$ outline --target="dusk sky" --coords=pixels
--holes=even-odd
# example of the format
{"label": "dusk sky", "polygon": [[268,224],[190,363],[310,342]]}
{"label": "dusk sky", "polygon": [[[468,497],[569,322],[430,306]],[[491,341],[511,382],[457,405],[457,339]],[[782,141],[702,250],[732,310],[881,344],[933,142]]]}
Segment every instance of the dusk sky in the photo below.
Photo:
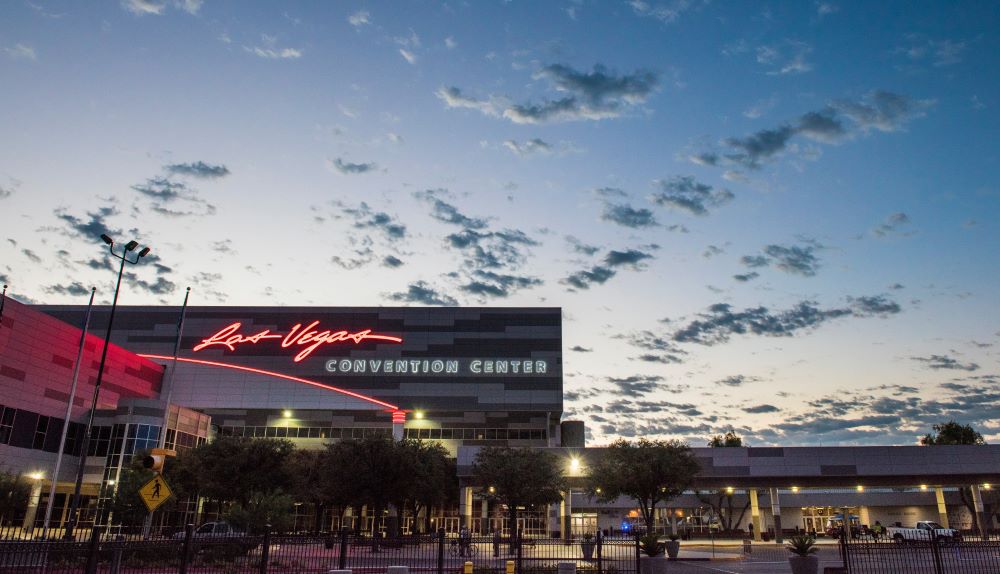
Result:
{"label": "dusk sky", "polygon": [[149,244],[154,255],[129,271],[120,303],[180,305],[188,285],[194,305],[375,305],[561,306],[567,418],[585,419],[594,445],[619,437],[680,437],[702,447],[709,435],[733,428],[752,445],[914,444],[935,423],[957,419],[1000,441],[1000,169],[996,143],[1000,128],[1000,11],[993,2],[709,2],[705,1],[229,2],[186,0],[64,2],[8,0],[0,8],[0,278],[21,302],[85,304],[92,284],[109,304],[116,271],[98,234]]}

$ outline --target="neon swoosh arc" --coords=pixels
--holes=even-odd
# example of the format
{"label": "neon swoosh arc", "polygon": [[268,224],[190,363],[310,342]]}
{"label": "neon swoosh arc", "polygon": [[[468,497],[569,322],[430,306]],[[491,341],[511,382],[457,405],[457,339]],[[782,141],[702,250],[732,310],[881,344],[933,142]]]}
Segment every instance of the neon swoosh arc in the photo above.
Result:
{"label": "neon swoosh arc", "polygon": [[[231,369],[263,375],[305,384],[346,395],[396,411],[401,410],[398,406],[364,395],[347,390],[302,378],[276,372],[259,369],[226,363],[205,360],[177,357],[177,362],[182,362],[217,367]],[[149,359],[172,361],[175,357],[151,354],[137,354],[137,356]]]}

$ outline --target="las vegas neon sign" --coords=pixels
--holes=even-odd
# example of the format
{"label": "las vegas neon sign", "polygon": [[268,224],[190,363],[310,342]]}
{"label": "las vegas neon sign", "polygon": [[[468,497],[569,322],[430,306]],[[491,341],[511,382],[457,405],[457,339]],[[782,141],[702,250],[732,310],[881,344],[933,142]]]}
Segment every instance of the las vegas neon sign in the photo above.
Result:
{"label": "las vegas neon sign", "polygon": [[302,349],[293,357],[293,362],[301,362],[323,345],[347,342],[357,344],[370,340],[395,343],[402,343],[403,338],[387,335],[373,334],[370,328],[356,332],[327,330],[316,329],[320,322],[316,319],[303,328],[302,323],[295,324],[287,334],[273,333],[268,329],[252,334],[244,334],[240,331],[242,324],[238,322],[232,323],[192,348],[196,352],[212,347],[223,347],[231,351],[242,345],[249,344],[254,345],[266,339],[281,339],[281,348]]}

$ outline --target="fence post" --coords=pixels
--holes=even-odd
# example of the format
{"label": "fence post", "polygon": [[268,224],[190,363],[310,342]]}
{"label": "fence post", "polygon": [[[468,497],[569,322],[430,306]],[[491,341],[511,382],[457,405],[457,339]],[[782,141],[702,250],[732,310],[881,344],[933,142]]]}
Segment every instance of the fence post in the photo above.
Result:
{"label": "fence post", "polygon": [[520,529],[515,527],[516,543],[516,566],[517,574],[523,574],[523,533]]}
{"label": "fence post", "polygon": [[641,574],[641,553],[640,538],[637,532],[634,534],[635,544],[635,564],[636,568],[635,570],[637,574]]}
{"label": "fence post", "polygon": [[264,536],[262,544],[261,559],[259,570],[259,574],[267,574],[268,567],[271,529],[271,525],[266,523]]}
{"label": "fence post", "polygon": [[179,574],[186,574],[189,560],[191,555],[191,548],[194,529],[194,525],[190,523],[185,525],[185,535],[182,548]]}
{"label": "fence post", "polygon": [[848,541],[846,532],[842,532],[840,540],[840,547],[842,562],[843,567],[848,571],[850,571],[849,564],[849,556]]}
{"label": "fence post", "polygon": [[86,574],[96,574],[99,560],[100,531],[100,527],[95,524],[92,529],[89,545],[88,557],[85,570]]}
{"label": "fence post", "polygon": [[935,574],[943,574],[943,567],[940,550],[940,542],[934,534],[933,532],[929,532],[932,552],[934,562]]}
{"label": "fence post", "polygon": [[342,570],[346,569],[348,549],[349,549],[348,542],[349,531],[346,527],[342,527],[340,533],[340,541],[338,563],[338,568]]}
{"label": "fence post", "polygon": [[437,533],[438,534],[437,561],[437,574],[444,574],[444,562],[445,540],[445,532],[444,528],[440,528]]}
{"label": "fence post", "polygon": [[604,540],[599,531],[597,539],[596,549],[597,565],[597,574],[603,574],[603,562],[602,549]]}

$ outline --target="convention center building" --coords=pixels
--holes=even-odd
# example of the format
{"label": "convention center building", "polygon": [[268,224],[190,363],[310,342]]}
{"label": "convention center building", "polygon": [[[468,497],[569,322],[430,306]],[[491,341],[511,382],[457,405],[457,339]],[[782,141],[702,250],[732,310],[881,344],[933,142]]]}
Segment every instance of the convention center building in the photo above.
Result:
{"label": "convention center building", "polygon": [[[221,436],[284,438],[301,448],[321,448],[329,442],[379,436],[440,442],[457,459],[460,485],[453,505],[433,521],[450,532],[467,524],[475,533],[508,529],[505,517],[469,473],[476,451],[487,445],[550,449],[566,460],[572,487],[559,505],[521,514],[521,528],[530,535],[560,535],[631,527],[638,515],[628,500],[603,505],[584,496],[581,481],[587,462],[602,449],[586,447],[583,422],[563,420],[563,377],[562,312],[560,308],[286,307],[189,307],[183,317],[176,306],[117,307],[84,472],[82,525],[93,518],[133,456],[160,445],[180,452]],[[712,492],[743,511],[733,528],[756,526],[756,533],[793,528],[822,530],[839,513],[861,522],[910,523],[926,518],[969,528],[974,512],[985,517],[984,494],[1000,481],[1000,446],[975,447],[867,447],[696,449],[703,468],[694,492],[683,495],[657,516],[661,527],[699,532],[714,524]],[[25,305],[7,298],[0,319],[0,468],[25,476],[33,484],[29,504],[16,518],[27,529],[39,524],[54,480],[53,528],[65,523],[78,467],[84,428],[90,415],[110,308],[95,306],[89,318],[86,306]],[[329,527],[371,528],[374,518],[357,509],[329,516]],[[195,500],[162,519],[200,522],[212,519]],[[58,475],[54,472],[64,427],[67,437]],[[302,523],[311,525],[308,505],[301,505]]]}

